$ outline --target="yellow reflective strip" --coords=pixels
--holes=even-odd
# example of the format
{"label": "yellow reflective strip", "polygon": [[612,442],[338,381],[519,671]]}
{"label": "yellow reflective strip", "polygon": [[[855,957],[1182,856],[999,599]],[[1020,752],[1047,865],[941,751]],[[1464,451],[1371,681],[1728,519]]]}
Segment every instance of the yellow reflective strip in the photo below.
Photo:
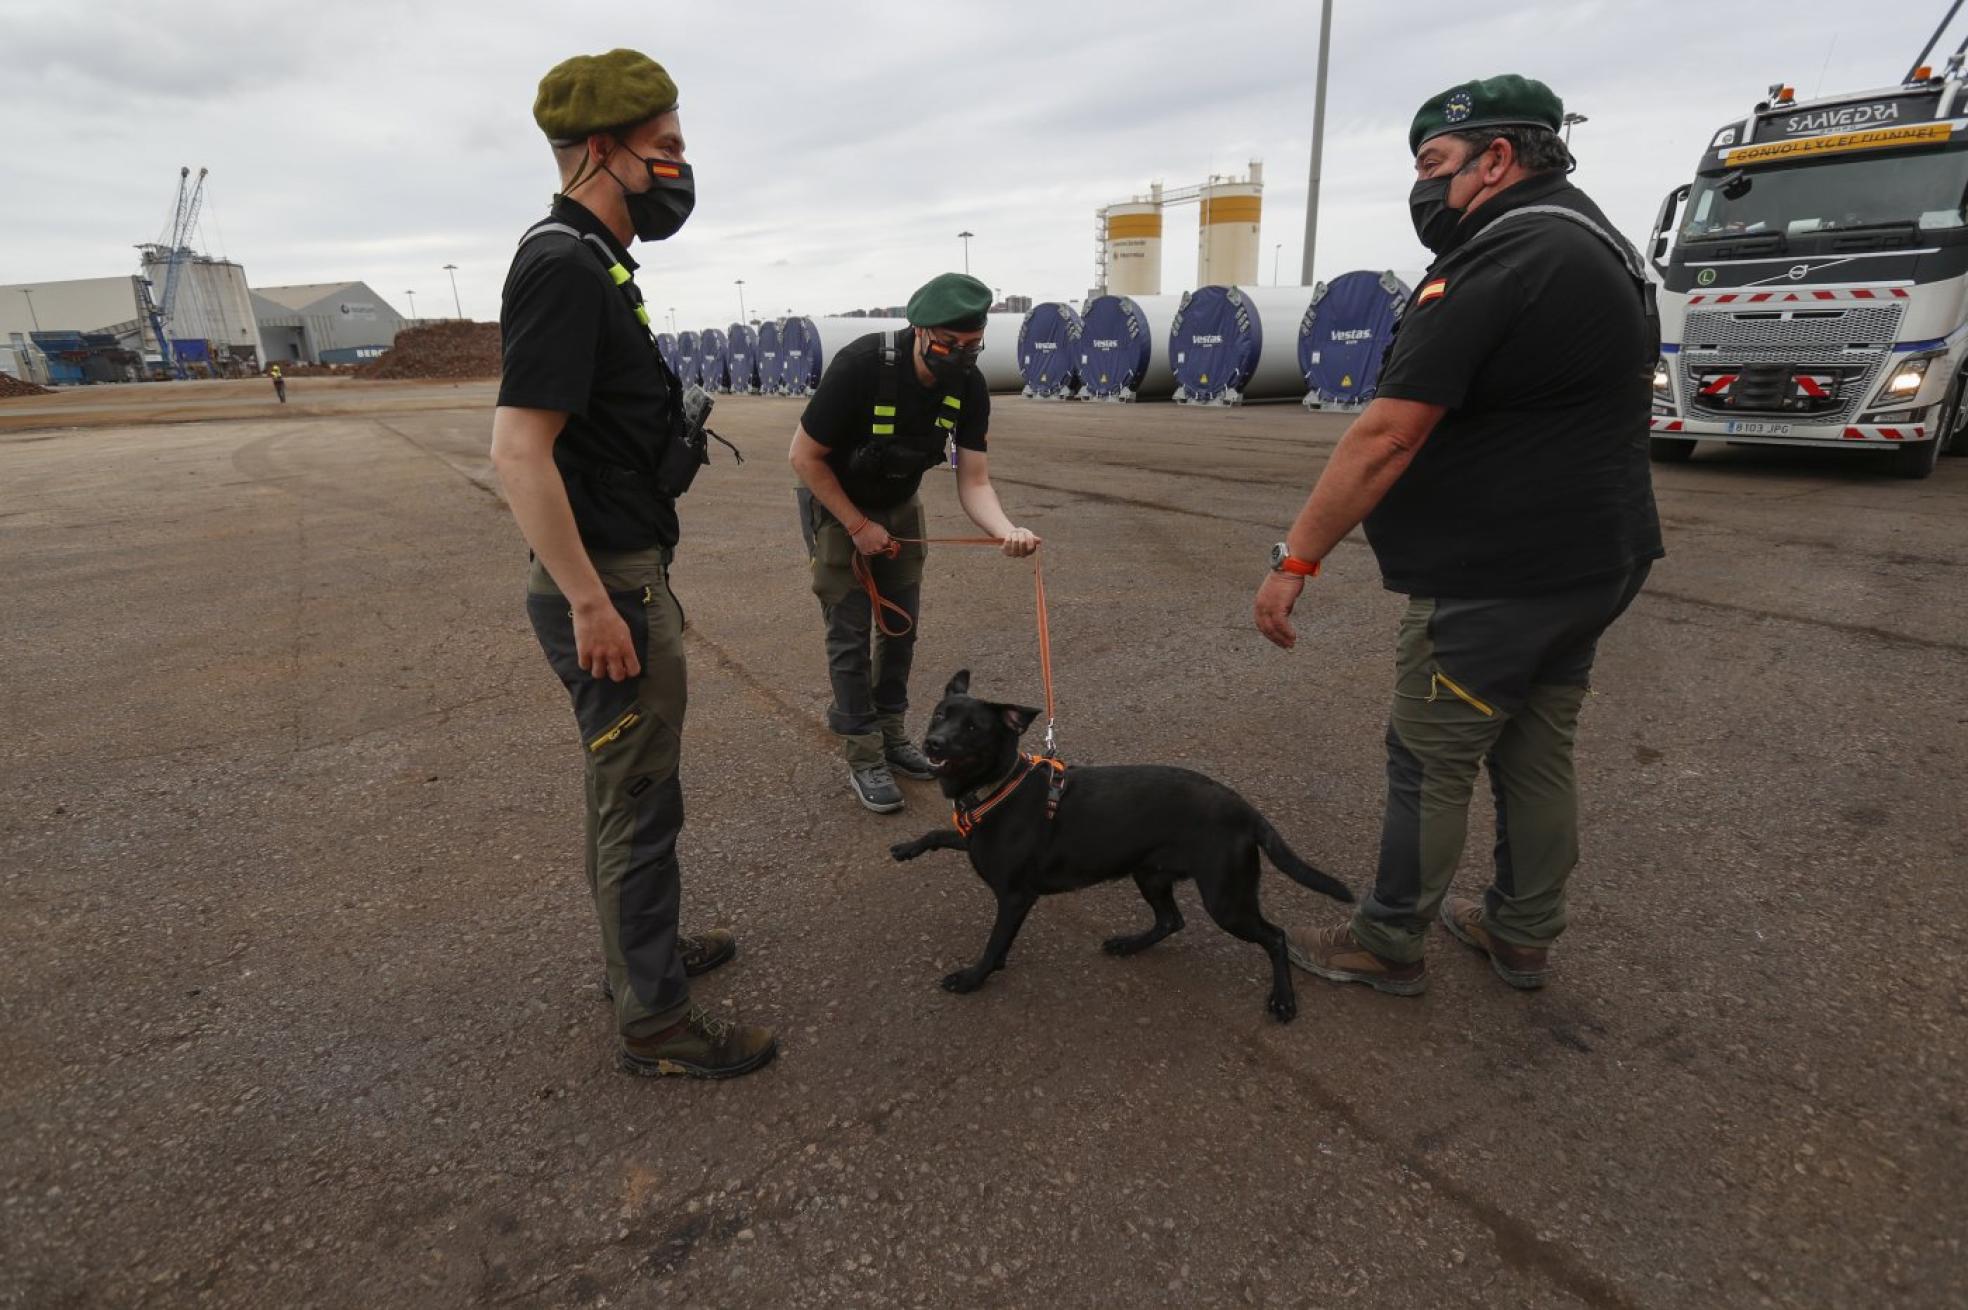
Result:
{"label": "yellow reflective strip", "polygon": [[[1486,716],[1494,717],[1495,711],[1492,707],[1463,688],[1438,670],[1433,674],[1434,682],[1441,687],[1445,687],[1455,696]],[[1435,698],[1431,693],[1431,701]]]}
{"label": "yellow reflective strip", "polygon": [[891,424],[874,424],[871,428],[872,435],[892,435],[895,430],[895,425]]}
{"label": "yellow reflective strip", "polygon": [[890,405],[886,405],[876,404],[873,408],[874,414],[879,417],[894,417],[897,413],[897,407]]}
{"label": "yellow reflective strip", "polygon": [[592,752],[598,751],[604,746],[618,739],[620,735],[640,721],[639,709],[630,709],[605,731],[590,742],[587,747]]}
{"label": "yellow reflective strip", "polygon": [[611,265],[608,271],[615,285],[620,286],[630,281],[631,275],[623,265],[618,262]]}
{"label": "yellow reflective strip", "polygon": [[944,397],[942,403],[947,407],[955,409],[961,409],[962,402],[960,398],[954,395],[949,395]]}
{"label": "yellow reflective strip", "polygon": [[953,430],[955,424],[954,420],[946,418],[939,418],[935,421],[937,426],[946,430]]}
{"label": "yellow reflective strip", "polygon": [[646,327],[650,325],[651,320],[646,306],[639,305],[635,307],[635,314],[640,324]]}

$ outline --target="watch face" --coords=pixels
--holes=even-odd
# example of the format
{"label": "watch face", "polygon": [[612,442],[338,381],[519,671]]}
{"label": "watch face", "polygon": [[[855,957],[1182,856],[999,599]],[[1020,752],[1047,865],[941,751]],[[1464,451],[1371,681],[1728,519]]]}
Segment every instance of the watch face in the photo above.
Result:
{"label": "watch face", "polygon": [[1274,570],[1280,569],[1289,554],[1288,548],[1285,543],[1277,543],[1271,548],[1270,557],[1270,567]]}

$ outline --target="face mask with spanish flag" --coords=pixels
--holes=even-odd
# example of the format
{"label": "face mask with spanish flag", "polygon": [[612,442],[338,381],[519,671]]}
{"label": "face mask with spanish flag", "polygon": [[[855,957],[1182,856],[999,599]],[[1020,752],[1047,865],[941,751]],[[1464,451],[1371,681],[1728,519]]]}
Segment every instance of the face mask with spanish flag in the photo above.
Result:
{"label": "face mask with spanish flag", "polygon": [[637,239],[648,242],[665,240],[679,231],[693,211],[695,202],[694,175],[689,164],[656,158],[647,158],[627,152],[645,165],[651,183],[644,192],[630,192],[624,187],[626,208]]}

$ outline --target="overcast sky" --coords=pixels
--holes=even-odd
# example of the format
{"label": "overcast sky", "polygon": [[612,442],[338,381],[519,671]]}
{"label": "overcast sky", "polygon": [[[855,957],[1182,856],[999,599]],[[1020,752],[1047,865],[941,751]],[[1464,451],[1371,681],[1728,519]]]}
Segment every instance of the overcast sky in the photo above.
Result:
{"label": "overcast sky", "polygon": [[[451,313],[444,265],[455,262],[464,314],[492,319],[514,240],[544,209],[556,178],[530,109],[540,75],[564,56],[632,45],[665,64],[677,81],[700,201],[690,224],[667,244],[638,248],[647,299],[688,326],[724,325],[738,315],[737,278],[753,316],[898,303],[925,278],[963,262],[957,231],[972,230],[971,270],[1005,292],[1078,302],[1092,281],[1094,210],[1162,180],[1173,188],[1262,159],[1266,172],[1260,280],[1269,282],[1280,242],[1283,281],[1295,282],[1302,241],[1319,13],[1313,0],[930,0],[926,3],[357,0],[289,6],[0,0],[0,284],[134,272],[135,244],[161,237],[181,163],[211,169],[200,247],[242,263],[254,286],[363,279],[403,312]],[[1939,0],[1875,10],[1846,0],[1466,3],[1338,0],[1334,22],[1317,274],[1426,264],[1404,208],[1412,177],[1404,135],[1417,103],[1457,81],[1514,70],[1546,81],[1589,122],[1574,133],[1578,181],[1637,242],[1664,192],[1687,177],[1710,133],[1787,79],[1802,97],[1896,82],[1946,6]],[[1194,207],[1169,212],[1163,289],[1186,290],[1195,280]]]}

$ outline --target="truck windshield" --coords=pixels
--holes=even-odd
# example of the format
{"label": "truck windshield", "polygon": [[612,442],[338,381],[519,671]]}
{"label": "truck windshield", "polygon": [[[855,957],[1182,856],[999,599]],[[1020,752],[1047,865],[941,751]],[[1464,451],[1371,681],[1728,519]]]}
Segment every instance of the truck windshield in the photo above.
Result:
{"label": "truck windshield", "polygon": [[1776,232],[1788,236],[1865,227],[1913,225],[1924,231],[1968,227],[1963,200],[1968,197],[1968,150],[1910,154],[1895,152],[1836,160],[1827,159],[1699,177],[1692,189],[1680,235],[1683,241]]}

